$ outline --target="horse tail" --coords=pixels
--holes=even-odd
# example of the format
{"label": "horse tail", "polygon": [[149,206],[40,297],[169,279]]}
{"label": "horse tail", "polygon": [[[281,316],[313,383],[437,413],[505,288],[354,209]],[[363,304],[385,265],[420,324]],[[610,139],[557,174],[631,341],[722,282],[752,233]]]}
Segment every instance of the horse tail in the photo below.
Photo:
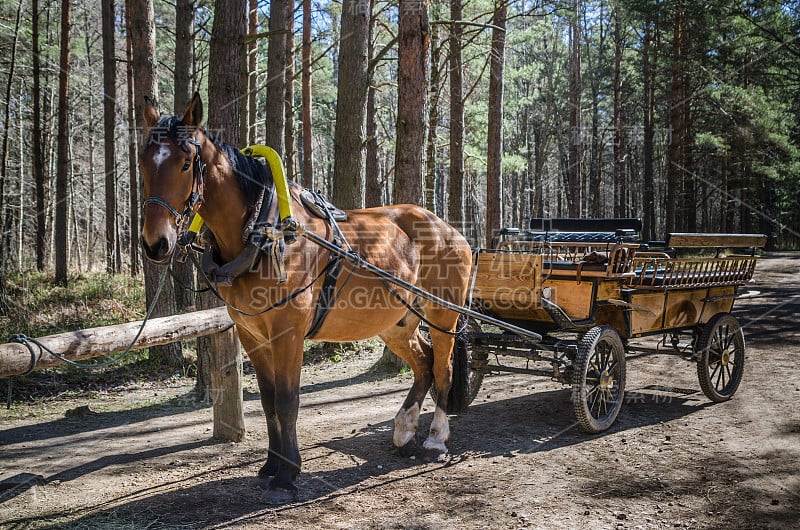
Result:
{"label": "horse tail", "polygon": [[459,335],[455,340],[452,357],[452,385],[448,395],[447,406],[447,414],[459,414],[465,412],[468,406],[472,400],[470,394],[469,382],[470,364],[466,339]]}

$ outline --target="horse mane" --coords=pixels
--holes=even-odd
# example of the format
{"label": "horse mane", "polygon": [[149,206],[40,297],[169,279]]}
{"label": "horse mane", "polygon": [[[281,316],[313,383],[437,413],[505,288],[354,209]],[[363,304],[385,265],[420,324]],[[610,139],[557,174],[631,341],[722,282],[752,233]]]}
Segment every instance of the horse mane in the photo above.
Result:
{"label": "horse mane", "polygon": [[249,207],[255,206],[255,202],[261,197],[263,188],[271,188],[273,184],[272,175],[268,165],[253,157],[248,157],[242,154],[240,150],[226,143],[217,135],[201,129],[212,141],[216,147],[226,155],[237,178],[237,181]]}
{"label": "horse mane", "polygon": [[[262,189],[272,187],[273,181],[269,166],[254,158],[245,156],[236,148],[226,143],[218,135],[199,128],[228,159],[234,172],[248,207],[253,207],[261,195]],[[162,116],[159,120],[151,129],[147,143],[160,143],[165,138],[171,139],[184,151],[188,151],[192,147],[190,142],[194,128],[185,126],[179,116]]]}

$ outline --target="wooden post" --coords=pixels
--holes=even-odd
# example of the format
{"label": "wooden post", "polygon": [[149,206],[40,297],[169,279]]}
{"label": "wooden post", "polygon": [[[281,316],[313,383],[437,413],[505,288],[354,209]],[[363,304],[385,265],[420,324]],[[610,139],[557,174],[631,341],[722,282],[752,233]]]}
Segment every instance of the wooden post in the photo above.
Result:
{"label": "wooden post", "polygon": [[237,335],[234,327],[211,336],[211,373],[213,408],[213,438],[238,442],[243,440],[245,435],[245,429],[243,409],[243,386],[242,381],[243,359]]}

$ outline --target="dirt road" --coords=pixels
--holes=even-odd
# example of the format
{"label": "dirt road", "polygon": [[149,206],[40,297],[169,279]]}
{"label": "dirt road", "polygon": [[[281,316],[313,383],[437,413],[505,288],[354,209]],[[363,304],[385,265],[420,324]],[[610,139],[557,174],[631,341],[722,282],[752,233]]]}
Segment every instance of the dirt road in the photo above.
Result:
{"label": "dirt road", "polygon": [[[245,409],[249,432],[243,444],[221,443],[211,439],[211,411],[188,400],[189,380],[176,380],[166,385],[134,387],[83,399],[79,398],[0,411],[0,479],[26,473],[43,476],[45,482],[26,489],[0,491],[0,527],[7,528],[535,528],[797,528],[800,521],[800,373],[796,360],[800,345],[800,254],[776,254],[760,262],[750,296],[738,301],[734,313],[744,327],[748,347],[744,380],[734,400],[713,406],[701,393],[694,365],[667,355],[630,360],[626,401],[618,421],[606,434],[585,436],[574,423],[567,387],[522,375],[489,375],[468,414],[453,418],[449,459],[436,463],[398,456],[391,444],[392,419],[411,383],[409,374],[387,377],[370,370],[378,353],[358,353],[338,362],[305,367],[298,432],[304,464],[299,501],[281,506],[270,505],[256,485],[255,474],[265,459],[266,433],[253,377],[247,377]],[[419,431],[424,434],[432,418],[432,403],[427,400]]]}

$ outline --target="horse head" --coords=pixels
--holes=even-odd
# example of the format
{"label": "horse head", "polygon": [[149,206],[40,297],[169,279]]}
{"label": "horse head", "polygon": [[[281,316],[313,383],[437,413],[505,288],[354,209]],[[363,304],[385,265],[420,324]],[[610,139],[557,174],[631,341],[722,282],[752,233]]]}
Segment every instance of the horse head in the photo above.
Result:
{"label": "horse head", "polygon": [[172,116],[160,116],[151,99],[145,98],[144,110],[145,140],[139,151],[139,165],[143,181],[143,216],[144,222],[141,235],[141,241],[146,257],[153,262],[161,264],[168,262],[174,252],[179,235],[185,229],[202,201],[205,168],[200,149],[200,125],[203,115],[203,105],[199,94],[195,93],[182,117]]}

